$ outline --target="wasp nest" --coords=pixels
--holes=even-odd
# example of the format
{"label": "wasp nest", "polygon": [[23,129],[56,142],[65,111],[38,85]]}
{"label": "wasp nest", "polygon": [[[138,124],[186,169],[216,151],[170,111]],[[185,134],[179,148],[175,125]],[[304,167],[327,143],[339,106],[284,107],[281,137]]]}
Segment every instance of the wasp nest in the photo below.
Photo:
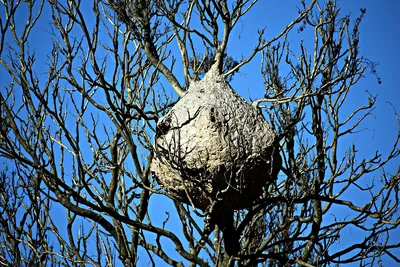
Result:
{"label": "wasp nest", "polygon": [[156,155],[151,164],[152,173],[159,183],[172,197],[206,211],[215,200],[221,201],[231,209],[242,209],[247,207],[262,194],[264,186],[275,180],[281,165],[281,159],[279,155],[278,142],[275,131],[265,120],[260,112],[236,93],[216,70],[212,68],[201,81],[192,83],[187,92],[176,104],[157,124],[155,142]]}

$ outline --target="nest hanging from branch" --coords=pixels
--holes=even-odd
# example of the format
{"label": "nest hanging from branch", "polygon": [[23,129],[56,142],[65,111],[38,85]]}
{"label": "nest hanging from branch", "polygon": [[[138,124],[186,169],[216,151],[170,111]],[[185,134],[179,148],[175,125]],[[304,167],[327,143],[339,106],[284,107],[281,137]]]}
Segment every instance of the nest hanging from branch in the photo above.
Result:
{"label": "nest hanging from branch", "polygon": [[176,104],[157,124],[155,142],[156,155],[151,164],[152,173],[159,183],[172,197],[203,210],[207,209],[217,200],[229,209],[242,209],[251,205],[263,192],[262,188],[276,179],[281,165],[281,159],[279,155],[278,141],[274,129],[265,120],[260,112],[236,93],[225,80],[223,76],[218,74],[216,68],[212,68],[201,81],[192,83],[187,92]]}

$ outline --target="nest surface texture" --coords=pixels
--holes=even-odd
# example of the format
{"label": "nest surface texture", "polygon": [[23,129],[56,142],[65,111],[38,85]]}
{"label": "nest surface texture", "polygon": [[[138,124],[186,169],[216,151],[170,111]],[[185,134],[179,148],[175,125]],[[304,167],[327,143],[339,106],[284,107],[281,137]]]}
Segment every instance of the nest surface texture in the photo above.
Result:
{"label": "nest surface texture", "polygon": [[187,92],[165,116],[158,121],[155,140],[156,155],[151,164],[152,173],[159,183],[172,197],[203,210],[208,209],[215,200],[221,201],[231,209],[241,209],[247,207],[262,194],[264,186],[276,179],[281,163],[276,134],[272,126],[267,123],[260,112],[236,93],[225,80],[215,69],[211,69],[201,81],[192,83]]}

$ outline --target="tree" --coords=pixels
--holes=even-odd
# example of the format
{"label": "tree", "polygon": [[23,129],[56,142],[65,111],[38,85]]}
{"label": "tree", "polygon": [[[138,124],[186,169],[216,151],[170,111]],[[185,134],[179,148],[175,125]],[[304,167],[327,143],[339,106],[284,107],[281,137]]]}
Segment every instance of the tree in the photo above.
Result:
{"label": "tree", "polygon": [[[365,119],[372,115],[377,97],[371,94],[366,105],[356,107],[349,113],[342,111],[353,87],[370,68],[376,75],[375,64],[362,57],[359,48],[359,26],[366,12],[363,8],[355,21],[348,15],[342,16],[336,1],[301,1],[298,16],[275,37],[265,41],[264,29],[259,31],[258,42],[242,59],[236,59],[229,54],[233,29],[257,5],[256,1],[191,1],[93,0],[90,9],[86,2],[75,0],[10,1],[4,0],[2,4],[0,59],[3,83],[7,82],[0,94],[0,156],[7,166],[2,169],[0,193],[0,262],[4,265],[38,266],[59,265],[133,266],[141,261],[155,265],[160,262],[174,266],[257,266],[328,266],[356,262],[363,266],[376,263],[385,255],[397,262],[400,244],[389,236],[399,225],[399,167],[390,173],[384,168],[399,156],[399,131],[390,151],[384,155],[378,152],[370,157],[359,156],[356,143],[349,145],[345,138],[357,132]],[[203,78],[213,65],[230,82],[237,71],[261,57],[261,73],[265,87],[264,97],[251,102],[277,132],[282,160],[281,172],[278,179],[264,188],[264,194],[248,207],[235,211],[233,227],[239,238],[240,251],[231,256],[226,253],[220,228],[208,229],[204,223],[206,213],[174,199],[158,185],[151,173],[150,164],[155,156],[154,139],[157,121],[166,114],[185,93],[190,84]],[[32,49],[33,36],[44,26],[51,37],[51,53],[44,59],[39,48]],[[356,229],[364,237],[347,245],[337,245],[346,229]],[[149,209],[151,202],[169,200],[173,205],[167,214]],[[299,32],[308,34],[310,42],[304,40],[297,46],[288,41],[290,36]],[[355,190],[366,197],[361,202],[347,197],[346,193]],[[330,214],[339,208],[346,209],[346,216],[332,218]],[[371,183],[371,175],[380,176]]]}

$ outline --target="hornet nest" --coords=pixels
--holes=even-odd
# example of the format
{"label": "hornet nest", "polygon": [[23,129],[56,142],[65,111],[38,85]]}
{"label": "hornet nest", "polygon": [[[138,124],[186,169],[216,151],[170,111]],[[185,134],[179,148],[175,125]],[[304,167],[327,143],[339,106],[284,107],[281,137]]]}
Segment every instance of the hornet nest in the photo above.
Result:
{"label": "hornet nest", "polygon": [[158,121],[156,129],[155,144],[156,153],[151,165],[152,173],[159,183],[172,197],[202,210],[208,210],[215,201],[219,201],[228,209],[242,209],[250,206],[263,193],[263,188],[275,180],[280,169],[281,163],[279,152],[279,143],[273,127],[267,123],[260,111],[237,94],[213,66],[201,81],[192,83],[187,92],[165,116]]}

